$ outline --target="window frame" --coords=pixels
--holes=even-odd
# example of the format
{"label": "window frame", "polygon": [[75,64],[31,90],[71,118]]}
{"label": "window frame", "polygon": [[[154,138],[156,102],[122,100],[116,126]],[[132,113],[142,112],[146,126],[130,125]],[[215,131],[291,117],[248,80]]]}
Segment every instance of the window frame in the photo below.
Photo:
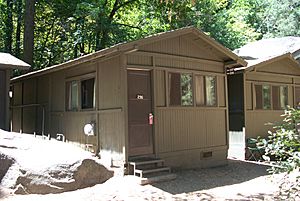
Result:
{"label": "window frame", "polygon": [[[203,92],[203,97],[204,99],[203,104],[197,104],[197,100],[195,100],[195,106],[198,107],[218,107],[218,77],[217,75],[201,74],[195,74],[194,77],[195,82],[194,87],[195,99],[197,98],[196,93],[197,88],[196,83],[196,77],[199,76],[203,78],[203,87],[201,91]],[[208,77],[213,77],[215,80],[215,88],[214,92],[215,98],[215,103],[212,105],[208,105],[207,92],[207,87],[206,78]]]}
{"label": "window frame", "polygon": [[[194,74],[190,72],[168,72],[167,75],[167,79],[168,85],[167,89],[168,99],[168,106],[171,107],[193,107],[194,105]],[[190,83],[191,85],[192,94],[191,95],[191,104],[189,105],[183,105],[182,97],[182,93],[181,78],[182,75],[187,75],[191,77]],[[170,104],[172,103],[171,98],[171,80],[172,74],[179,74],[180,82],[180,87],[179,85],[180,91],[180,104]]]}
{"label": "window frame", "polygon": [[[167,103],[167,107],[200,107],[198,108],[204,107],[211,108],[215,107],[219,107],[218,100],[219,99],[218,94],[218,79],[219,75],[215,74],[212,73],[212,74],[204,72],[203,74],[198,72],[182,71],[167,71],[166,74],[167,81],[165,82],[169,85],[166,87],[166,91],[167,99],[166,98]],[[175,73],[180,75],[185,74],[186,74],[191,76],[191,80],[192,100],[192,104],[190,105],[182,105],[182,101],[180,105],[174,105],[170,104],[171,102],[171,97],[170,93],[171,93],[170,79],[170,75]],[[215,82],[214,92],[215,98],[215,103],[212,105],[208,105],[207,96],[207,90],[206,81],[207,77],[213,77]],[[204,99],[204,104],[197,104],[196,89],[196,82],[197,76],[203,77],[203,91],[202,89],[203,94],[202,95]],[[181,90],[180,93],[181,95]]]}
{"label": "window frame", "polygon": [[[67,78],[65,82],[66,87],[65,88],[65,95],[66,93],[65,102],[65,111],[68,112],[88,111],[92,111],[96,109],[97,100],[96,86],[97,85],[95,73],[90,73],[84,75]],[[94,79],[93,96],[93,107],[91,108],[82,108],[82,82],[90,79]],[[77,93],[77,104],[78,102],[77,108],[70,109],[70,107],[69,102],[70,104],[70,98],[69,94],[70,92],[70,88],[68,87],[68,83],[73,83],[71,82],[76,82],[78,86]]]}
{"label": "window frame", "polygon": [[[283,110],[287,107],[281,107],[281,88],[286,88],[287,92],[286,97],[285,95],[287,106],[289,102],[289,88],[287,84],[281,84],[263,83],[253,83],[254,93],[255,97],[254,95],[253,101],[255,102],[255,106],[254,110],[273,111],[271,110],[276,111]],[[263,88],[264,86],[268,86],[270,91],[270,108],[264,108],[264,103]],[[260,86],[261,94],[261,98],[260,96],[261,102],[261,108],[257,108],[257,86]],[[274,90],[276,86],[278,91],[276,97],[273,95],[275,95]],[[278,106],[274,105],[275,103],[274,99],[277,99],[277,105]]]}

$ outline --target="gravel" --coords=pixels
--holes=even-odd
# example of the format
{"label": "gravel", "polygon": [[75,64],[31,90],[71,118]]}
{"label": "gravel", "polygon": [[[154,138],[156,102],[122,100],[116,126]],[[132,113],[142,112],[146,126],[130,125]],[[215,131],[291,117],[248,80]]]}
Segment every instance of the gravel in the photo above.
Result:
{"label": "gravel", "polygon": [[172,181],[143,186],[136,184],[133,176],[118,177],[114,177],[103,184],[101,184],[91,187],[74,191],[57,194],[39,195],[14,195],[2,197],[3,200],[8,201],[23,200],[21,201],[43,200],[47,201],[62,200],[82,200],[86,201],[119,200],[126,200],[130,201],[135,200],[276,200],[276,194],[278,190],[278,185],[276,181],[280,180],[281,175],[270,176],[266,171],[268,167],[261,164],[234,160],[230,160],[227,166],[205,169],[197,169],[177,171],[177,179]]}

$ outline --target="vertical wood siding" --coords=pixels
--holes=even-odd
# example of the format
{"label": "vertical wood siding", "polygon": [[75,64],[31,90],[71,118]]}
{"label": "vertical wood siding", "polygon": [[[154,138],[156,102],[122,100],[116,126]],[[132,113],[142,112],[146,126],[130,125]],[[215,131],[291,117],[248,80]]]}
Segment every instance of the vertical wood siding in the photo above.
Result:
{"label": "vertical wood siding", "polygon": [[281,122],[283,118],[281,115],[284,111],[261,111],[255,110],[253,111],[247,111],[246,116],[247,121],[246,122],[246,136],[247,138],[251,137],[255,138],[259,136],[266,138],[268,135],[268,131],[270,130],[271,131],[276,123]]}
{"label": "vertical wood siding", "polygon": [[[16,132],[20,132],[22,123],[22,108],[13,108],[12,111],[12,131]],[[18,82],[20,83],[15,83],[13,86],[13,95],[12,104],[13,106],[17,106],[22,105],[22,84],[23,86],[22,82]]]}
{"label": "vertical wood siding", "polygon": [[7,106],[7,88],[8,82],[6,73],[8,72],[5,70],[0,70],[0,129],[6,129],[6,125],[7,111],[8,104]]}
{"label": "vertical wood siding", "polygon": [[158,144],[158,149],[159,153],[178,151],[193,149],[210,148],[208,147],[225,146],[226,144],[226,115],[225,110],[192,108],[172,108],[168,109],[157,109],[156,118],[156,136]]}
{"label": "vertical wood siding", "polygon": [[155,78],[154,84],[155,82],[155,98],[156,98],[155,102],[157,107],[162,107],[166,106],[166,95],[165,76],[165,71],[161,70],[155,70],[154,73],[155,71],[154,80]]}
{"label": "vertical wood siding", "polygon": [[[37,108],[35,107],[24,107],[23,110],[23,132],[28,133],[34,133],[36,130],[36,116]],[[35,104],[37,99],[36,88],[36,79],[29,79],[31,80],[26,80],[23,84],[23,103],[24,105]]]}

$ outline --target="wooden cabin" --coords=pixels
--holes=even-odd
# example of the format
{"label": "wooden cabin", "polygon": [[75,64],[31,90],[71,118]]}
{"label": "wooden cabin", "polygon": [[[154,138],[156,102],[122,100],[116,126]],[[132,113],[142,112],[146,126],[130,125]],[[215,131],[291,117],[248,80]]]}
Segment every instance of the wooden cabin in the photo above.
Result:
{"label": "wooden cabin", "polygon": [[264,138],[268,137],[268,131],[273,129],[273,127],[283,119],[282,115],[286,106],[296,107],[300,105],[300,65],[290,52],[279,56],[274,56],[262,59],[248,59],[248,67],[234,68],[228,70],[228,84],[230,131],[243,131],[244,127],[245,138],[256,138],[260,136]]}
{"label": "wooden cabin", "polygon": [[189,27],[173,31],[162,33],[135,41],[118,45],[51,67],[17,77],[12,80],[12,85],[15,96],[13,97],[12,130],[17,132],[50,134],[53,138],[62,134],[68,142],[76,143],[98,154],[107,164],[117,166],[124,166],[133,158],[145,156],[152,156],[164,159],[167,165],[180,168],[213,166],[226,164],[228,144],[228,112],[226,70],[227,65],[240,67],[246,65],[245,61],[196,28]]}
{"label": "wooden cabin", "polygon": [[10,80],[12,69],[18,69],[23,70],[29,68],[29,65],[13,56],[7,53],[0,53],[0,129],[7,130],[9,130],[9,92]]}

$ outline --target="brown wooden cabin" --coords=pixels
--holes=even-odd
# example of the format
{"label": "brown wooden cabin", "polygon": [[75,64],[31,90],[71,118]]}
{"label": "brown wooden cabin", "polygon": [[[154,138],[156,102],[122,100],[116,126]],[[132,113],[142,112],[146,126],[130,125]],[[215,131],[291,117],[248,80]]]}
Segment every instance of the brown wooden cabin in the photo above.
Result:
{"label": "brown wooden cabin", "polygon": [[228,81],[229,113],[230,131],[242,131],[245,127],[245,138],[256,138],[260,136],[264,138],[268,137],[268,131],[273,129],[273,127],[283,119],[282,115],[287,105],[294,107],[299,106],[300,100],[300,65],[290,52],[282,55],[273,57],[266,59],[253,61],[248,60],[249,65],[247,67],[237,68],[233,68],[229,70]]}
{"label": "brown wooden cabin", "polygon": [[[40,133],[49,134],[54,137],[58,134],[63,134],[68,142],[77,143],[92,150],[100,155],[101,159],[111,165],[121,166],[127,163],[130,158],[140,156],[155,156],[164,159],[169,166],[176,167],[199,167],[220,165],[226,163],[228,144],[227,136],[228,132],[228,113],[226,71],[226,66],[245,66],[246,62],[196,28],[190,27],[163,33],[131,42],[114,46],[79,58],[74,60],[21,76],[13,79],[12,84],[14,92],[12,118],[12,130],[28,133]],[[83,129],[86,123],[92,123],[96,129],[94,135],[85,135]]]}
{"label": "brown wooden cabin", "polygon": [[30,66],[24,62],[11,55],[7,53],[0,53],[0,129],[7,130],[9,130],[9,93],[10,81],[11,73],[13,69],[18,69],[23,70],[29,68]]}

